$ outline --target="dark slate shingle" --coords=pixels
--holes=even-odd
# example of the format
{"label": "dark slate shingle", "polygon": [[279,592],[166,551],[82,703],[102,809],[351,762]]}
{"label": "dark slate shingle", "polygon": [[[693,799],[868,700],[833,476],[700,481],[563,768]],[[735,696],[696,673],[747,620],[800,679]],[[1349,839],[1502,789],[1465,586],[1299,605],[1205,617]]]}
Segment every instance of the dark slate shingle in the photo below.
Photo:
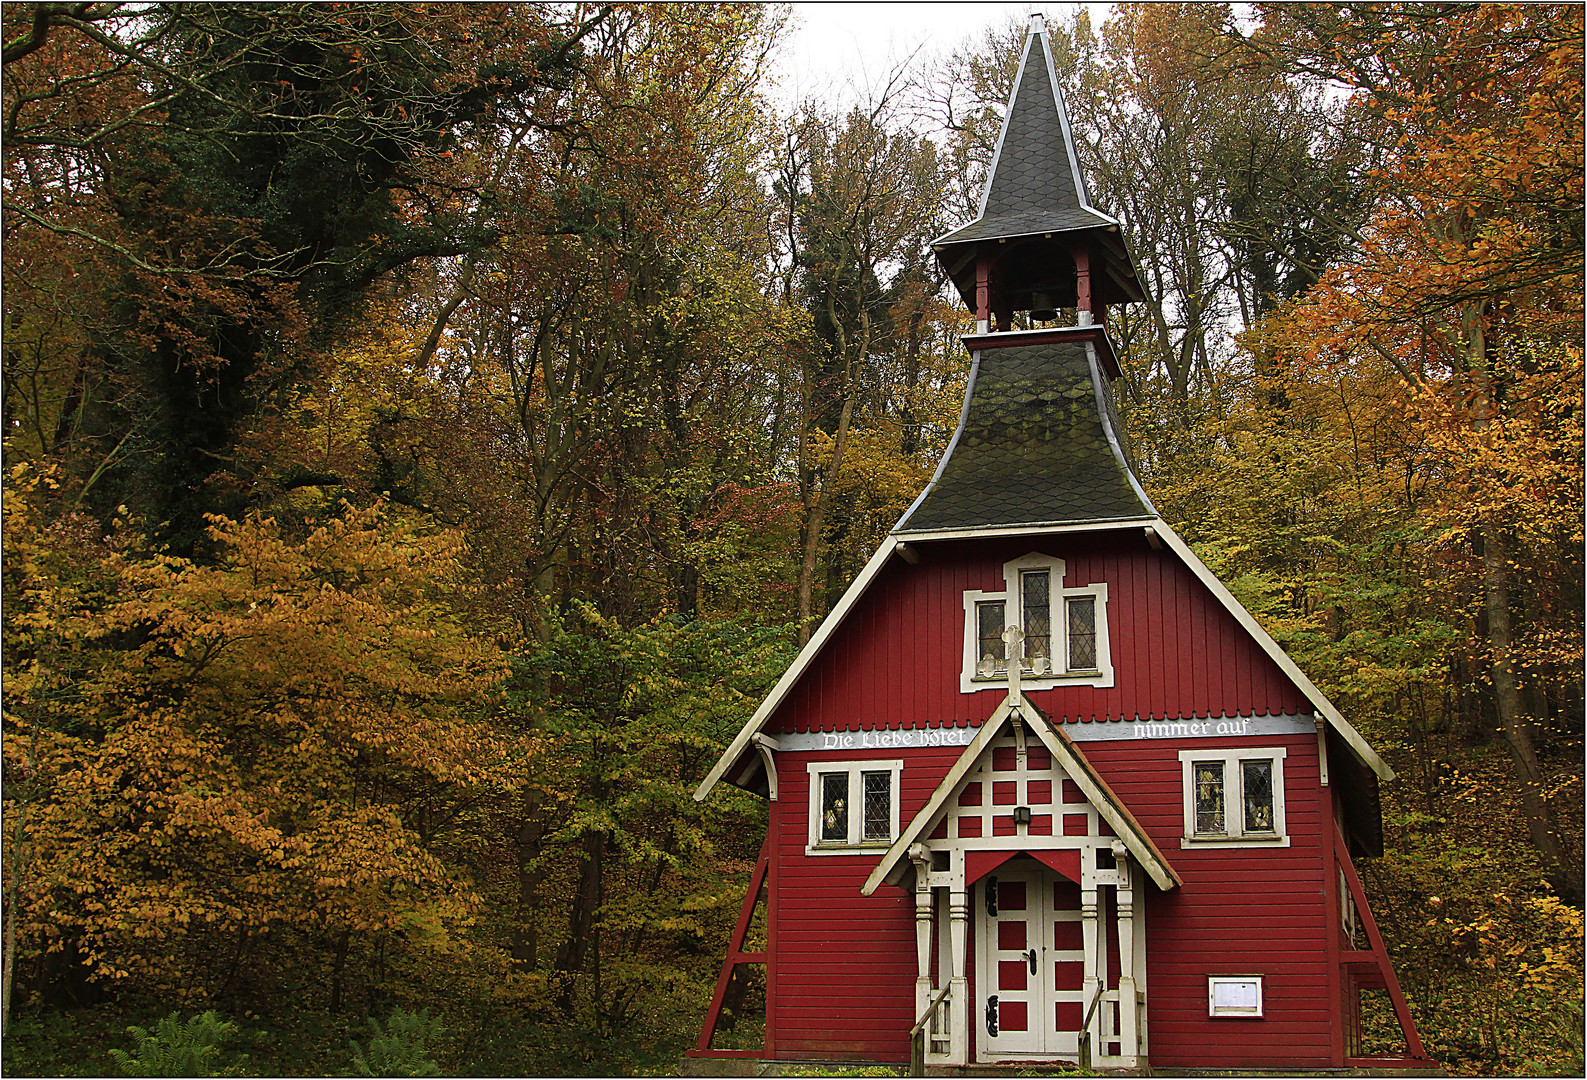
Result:
{"label": "dark slate shingle", "polygon": [[1012,102],[982,217],[937,241],[943,244],[1106,226],[1111,220],[1087,208],[1085,194],[1077,189],[1072,151],[1065,134],[1049,73],[1045,34],[1031,35],[1023,75]]}
{"label": "dark slate shingle", "polygon": [[1098,401],[1085,342],[1069,341],[983,349],[962,431],[933,486],[895,531],[917,531],[1115,520],[1156,516],[1133,488],[1127,468],[1109,443],[1101,412],[1108,404]]}

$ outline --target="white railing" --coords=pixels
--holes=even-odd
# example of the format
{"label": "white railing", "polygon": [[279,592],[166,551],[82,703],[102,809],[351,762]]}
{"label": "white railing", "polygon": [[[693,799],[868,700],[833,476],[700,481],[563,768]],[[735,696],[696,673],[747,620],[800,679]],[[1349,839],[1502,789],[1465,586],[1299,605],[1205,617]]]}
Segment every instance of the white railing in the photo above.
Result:
{"label": "white railing", "polygon": [[951,982],[935,993],[910,1031],[911,1053],[910,1076],[924,1076],[925,1053],[939,1054],[948,1053],[951,1034],[951,1010],[942,1007],[952,988]]}

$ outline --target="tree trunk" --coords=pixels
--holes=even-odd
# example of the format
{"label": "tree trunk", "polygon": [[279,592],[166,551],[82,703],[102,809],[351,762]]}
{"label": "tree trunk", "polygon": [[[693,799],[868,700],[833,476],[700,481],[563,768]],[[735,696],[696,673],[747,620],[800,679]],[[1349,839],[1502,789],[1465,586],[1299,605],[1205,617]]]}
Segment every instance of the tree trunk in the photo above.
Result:
{"label": "tree trunk", "polygon": [[[20,878],[22,871],[25,842],[22,838],[22,822],[18,822],[17,832],[10,842],[9,863],[6,874],[4,905],[3,972],[0,976],[0,1023],[9,1022],[9,1009],[13,982],[16,944],[16,926],[19,916],[17,908],[20,895]],[[26,809],[22,813],[25,822]]]}
{"label": "tree trunk", "polygon": [[590,971],[599,979],[599,951],[598,928],[602,891],[604,844],[604,832],[593,830],[584,833],[580,877],[570,909],[567,939],[559,951],[555,964],[556,970],[564,972]]}
{"label": "tree trunk", "polygon": [[1500,528],[1494,525],[1483,531],[1484,604],[1491,653],[1490,668],[1498,716],[1499,730],[1509,751],[1531,843],[1543,857],[1545,876],[1560,899],[1579,908],[1583,902],[1582,868],[1569,862],[1561,845],[1556,819],[1544,793],[1544,779],[1535,744],[1531,719],[1525,715],[1511,657],[1510,591],[1507,544]]}
{"label": "tree trunk", "polygon": [[537,916],[539,904],[539,870],[532,865],[539,856],[543,830],[539,815],[540,791],[525,792],[522,814],[514,836],[518,883],[517,917],[509,950],[514,961],[529,968],[538,966],[538,937]]}
{"label": "tree trunk", "polygon": [[813,590],[819,548],[832,488],[835,484],[844,457],[853,410],[853,402],[846,389],[830,465],[812,493],[812,501],[806,515],[803,540],[803,553],[799,578],[799,642],[801,646],[808,642],[814,625]]}
{"label": "tree trunk", "polygon": [[350,945],[350,931],[343,930],[338,937],[334,951],[333,967],[328,1010],[333,1016],[340,1013],[344,996],[344,972]]}
{"label": "tree trunk", "polygon": [[[1531,843],[1543,858],[1545,876],[1560,899],[1579,907],[1583,902],[1583,868],[1568,862],[1548,800],[1531,721],[1525,714],[1512,658],[1511,591],[1508,538],[1502,525],[1491,521],[1482,530],[1483,591],[1489,651],[1489,672],[1493,687],[1499,732],[1510,754],[1516,784]],[[1469,370],[1477,377],[1479,392],[1476,423],[1479,430],[1488,428],[1497,406],[1489,362],[1483,306],[1471,303],[1463,314]]]}

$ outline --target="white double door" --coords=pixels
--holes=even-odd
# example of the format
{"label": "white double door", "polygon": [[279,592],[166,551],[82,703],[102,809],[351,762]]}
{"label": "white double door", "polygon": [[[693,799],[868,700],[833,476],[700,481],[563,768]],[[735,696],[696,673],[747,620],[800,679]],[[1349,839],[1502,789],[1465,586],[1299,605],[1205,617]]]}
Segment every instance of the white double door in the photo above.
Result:
{"label": "white double door", "polygon": [[977,995],[972,1021],[977,1032],[977,1060],[987,1062],[1005,1058],[1078,1058],[1086,970],[1078,885],[1053,872],[1022,859],[1015,864],[1007,863],[975,884]]}

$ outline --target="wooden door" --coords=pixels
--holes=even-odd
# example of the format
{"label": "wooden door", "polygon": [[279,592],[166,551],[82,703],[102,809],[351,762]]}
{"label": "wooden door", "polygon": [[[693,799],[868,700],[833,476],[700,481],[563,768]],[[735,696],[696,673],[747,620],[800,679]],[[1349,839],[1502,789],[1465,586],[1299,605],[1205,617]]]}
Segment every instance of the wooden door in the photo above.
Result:
{"label": "wooden door", "polygon": [[1045,973],[1041,958],[1041,938],[1046,915],[1040,871],[1015,869],[1006,865],[978,883],[977,894],[980,904],[977,947],[979,996],[977,1021],[981,1060],[994,1060],[1001,1056],[1040,1054],[1045,1048]]}
{"label": "wooden door", "polygon": [[976,885],[977,919],[977,1058],[982,1061],[1016,1058],[1077,1059],[1085,969],[1081,932],[1078,886],[1040,867],[1004,865]]}

